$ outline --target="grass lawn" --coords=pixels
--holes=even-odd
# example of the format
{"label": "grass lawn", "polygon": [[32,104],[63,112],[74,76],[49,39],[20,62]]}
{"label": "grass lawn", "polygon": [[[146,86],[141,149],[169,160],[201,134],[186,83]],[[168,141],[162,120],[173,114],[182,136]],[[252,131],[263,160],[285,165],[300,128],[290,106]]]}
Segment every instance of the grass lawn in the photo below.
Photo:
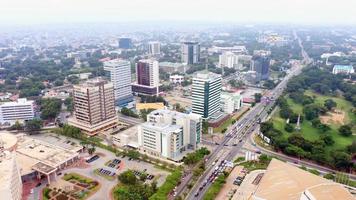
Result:
{"label": "grass lawn", "polygon": [[[309,90],[305,92],[306,95],[315,97],[315,103],[322,105],[326,99],[333,99],[337,104],[337,109],[343,110],[346,114],[345,123],[356,123],[356,117],[349,110],[354,107],[347,101],[342,98],[338,97],[325,96],[314,93]],[[344,137],[338,133],[338,128],[341,126],[337,124],[330,124],[331,130],[327,132],[332,136],[335,142],[332,146],[328,146],[325,150],[330,151],[339,149],[343,149],[347,146],[351,144],[353,140],[356,140],[356,136]],[[301,128],[300,132],[306,140],[314,141],[319,139],[320,135],[325,134],[318,130],[317,128],[313,127],[310,121],[304,120],[301,124]],[[279,115],[279,111],[278,109],[273,118],[273,123],[275,128],[283,132],[283,133],[286,138],[292,133],[288,133],[284,128],[287,120],[282,119]],[[296,104],[291,98],[286,98],[289,105],[293,112],[302,114],[303,106],[300,104]]]}
{"label": "grass lawn", "polygon": [[239,164],[239,165],[245,167],[243,168],[249,171],[252,171],[262,169],[266,169],[268,165],[267,163],[264,163],[256,161],[248,161],[244,162]]}
{"label": "grass lawn", "polygon": [[219,127],[213,128],[213,132],[216,133],[222,133],[222,130],[229,127],[232,124],[233,120],[238,120],[242,115],[248,111],[248,109],[246,109],[242,112],[240,111],[233,116],[224,121]]}

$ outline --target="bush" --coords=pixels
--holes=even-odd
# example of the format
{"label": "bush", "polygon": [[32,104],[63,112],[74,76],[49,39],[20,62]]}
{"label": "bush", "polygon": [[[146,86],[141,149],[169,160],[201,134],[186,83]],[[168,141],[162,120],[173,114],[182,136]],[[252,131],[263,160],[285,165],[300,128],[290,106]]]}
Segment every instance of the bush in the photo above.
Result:
{"label": "bush", "polygon": [[172,174],[167,177],[166,180],[162,186],[158,188],[157,192],[148,199],[150,200],[166,200],[169,193],[173,190],[175,186],[177,186],[179,181],[180,181],[182,174],[182,173],[180,169],[176,169],[176,170],[172,172]]}

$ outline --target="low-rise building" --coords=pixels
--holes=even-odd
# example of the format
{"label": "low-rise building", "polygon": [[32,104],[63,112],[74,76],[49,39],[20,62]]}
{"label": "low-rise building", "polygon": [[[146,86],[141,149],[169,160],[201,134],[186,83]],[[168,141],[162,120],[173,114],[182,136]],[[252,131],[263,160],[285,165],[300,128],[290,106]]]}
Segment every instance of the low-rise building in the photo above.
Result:
{"label": "low-rise building", "polygon": [[13,124],[17,121],[22,122],[33,119],[35,117],[34,106],[34,101],[30,100],[28,100],[25,98],[20,98],[15,102],[6,102],[1,104],[0,107],[0,123],[4,124],[8,124],[12,125]]}
{"label": "low-rise building", "polygon": [[335,65],[333,68],[333,69],[332,73],[335,74],[340,74],[338,73],[347,74],[351,74],[355,72],[353,66],[351,65]]}
{"label": "low-rise building", "polygon": [[188,68],[188,66],[182,63],[163,62],[160,62],[159,64],[159,68],[164,71],[168,73],[178,72],[181,73],[185,73]]}
{"label": "low-rise building", "polygon": [[170,82],[174,84],[182,84],[184,81],[184,76],[175,74],[176,75],[170,75]]}

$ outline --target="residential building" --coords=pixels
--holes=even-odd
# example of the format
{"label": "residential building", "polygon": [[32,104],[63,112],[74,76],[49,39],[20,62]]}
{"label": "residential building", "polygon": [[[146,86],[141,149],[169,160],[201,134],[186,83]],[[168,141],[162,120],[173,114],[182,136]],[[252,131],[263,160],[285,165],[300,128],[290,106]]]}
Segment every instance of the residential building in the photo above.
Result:
{"label": "residential building", "polygon": [[235,53],[228,51],[229,52],[224,52],[220,55],[219,56],[219,62],[218,66],[222,68],[224,67],[231,68],[240,68],[238,67],[239,61],[239,57]]}
{"label": "residential building", "polygon": [[182,53],[182,62],[186,64],[195,64],[199,62],[200,62],[200,44],[197,42],[184,42],[182,45],[181,49]]}
{"label": "residential building", "polygon": [[206,119],[211,118],[220,110],[221,95],[222,83],[222,76],[211,72],[202,72],[197,74],[193,79],[192,88],[192,112],[201,116]]}
{"label": "residential building", "polygon": [[223,92],[221,95],[221,107],[222,111],[228,114],[232,114],[234,112],[238,110],[242,107],[242,95],[241,97],[240,93],[229,93]]}
{"label": "residential building", "polygon": [[12,125],[13,124],[17,121],[22,122],[33,119],[35,117],[34,106],[34,101],[30,100],[28,100],[25,98],[20,98],[15,102],[6,102],[1,104],[0,107],[0,123],[4,124],[8,124]]}
{"label": "residential building", "polygon": [[188,66],[182,63],[163,62],[160,62],[159,64],[159,68],[165,72],[170,73],[177,72],[181,73],[185,73],[188,68]]}
{"label": "residential building", "polygon": [[133,101],[133,97],[131,83],[131,67],[130,62],[126,60],[117,59],[104,62],[104,70],[107,71],[111,81],[113,83],[114,89],[115,100],[116,104],[120,107],[124,107],[129,105]]}
{"label": "residential building", "polygon": [[340,184],[313,174],[290,164],[273,158],[260,181],[253,191],[250,192],[242,199],[263,200],[289,199],[302,200],[333,200],[337,199],[348,200],[355,200],[354,196],[342,185]]}
{"label": "residential building", "polygon": [[244,54],[248,53],[248,52],[245,46],[239,46],[223,47],[214,46],[208,49],[208,53],[212,54],[216,53],[220,54],[224,52],[231,52],[237,54]]}
{"label": "residential building", "polygon": [[89,80],[83,84],[74,86],[73,100],[74,108],[74,118],[71,118],[68,120],[69,124],[79,128],[85,133],[89,135],[95,135],[101,132],[109,132],[116,128],[118,120],[115,109],[114,91],[114,87],[112,83],[109,83],[102,79],[99,78],[95,79]]}
{"label": "residential building", "polygon": [[132,42],[131,38],[119,38],[119,42],[118,40],[119,46],[118,44],[119,48],[124,49],[131,49],[133,45],[132,46]]}
{"label": "residential building", "polygon": [[260,55],[255,55],[257,56],[253,56],[251,63],[251,70],[256,72],[256,81],[258,82],[262,80],[268,80],[269,76],[270,59],[268,56]]}
{"label": "residential building", "polygon": [[333,69],[332,73],[335,74],[340,74],[338,73],[347,74],[351,74],[355,72],[353,66],[351,65],[335,65],[333,68]]}
{"label": "residential building", "polygon": [[159,55],[160,55],[160,42],[156,41],[151,41],[153,42],[149,42],[148,45],[148,52],[149,54],[154,56]]}
{"label": "residential building", "polygon": [[132,90],[137,94],[154,95],[158,95],[159,91],[159,62],[153,59],[146,59],[144,60],[140,60],[136,65],[136,83],[132,84]]}
{"label": "residential building", "polygon": [[16,161],[16,154],[8,151],[4,151],[4,149],[0,150],[0,195],[1,199],[12,200],[21,200],[22,198],[22,182],[20,172],[18,165]]}
{"label": "residential building", "polygon": [[185,76],[176,74],[174,75],[170,75],[170,79],[169,77],[171,83],[176,84],[182,84],[184,81],[184,77]]}
{"label": "residential building", "polygon": [[178,125],[182,127],[183,129],[183,143],[184,149],[196,149],[198,144],[201,142],[201,133],[202,117],[199,115],[191,113],[189,114],[179,112],[166,109],[159,109],[154,111],[153,111],[147,116],[147,120],[148,122],[157,123],[163,123],[167,124]]}

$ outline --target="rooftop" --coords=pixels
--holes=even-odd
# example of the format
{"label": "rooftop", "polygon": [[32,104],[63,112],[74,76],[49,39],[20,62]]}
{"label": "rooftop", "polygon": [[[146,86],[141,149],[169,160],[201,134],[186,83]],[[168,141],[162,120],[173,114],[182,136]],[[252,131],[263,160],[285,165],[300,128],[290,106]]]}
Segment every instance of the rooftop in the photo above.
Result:
{"label": "rooftop", "polygon": [[195,76],[194,79],[201,79],[211,81],[215,80],[222,77],[221,76],[220,74],[216,74],[212,72],[207,71],[203,70],[205,71],[198,72]]}
{"label": "rooftop", "polygon": [[272,160],[268,167],[266,172],[261,180],[260,184],[255,192],[254,196],[266,200],[273,200],[277,199],[292,200],[308,199],[323,200],[332,200],[337,199],[350,200],[354,200],[354,197],[341,185],[328,180],[303,170],[284,162],[280,161],[276,159],[272,159]]}
{"label": "rooftop", "polygon": [[351,65],[334,65],[335,70],[336,69],[343,70],[349,70],[353,69],[353,66]]}
{"label": "rooftop", "polygon": [[0,141],[3,143],[4,147],[5,150],[9,150],[14,147],[17,143],[18,140],[16,136],[5,131],[0,131]]}
{"label": "rooftop", "polygon": [[159,103],[137,103],[136,106],[136,110],[151,109],[160,109],[164,108],[164,104],[161,102],[157,102]]}

